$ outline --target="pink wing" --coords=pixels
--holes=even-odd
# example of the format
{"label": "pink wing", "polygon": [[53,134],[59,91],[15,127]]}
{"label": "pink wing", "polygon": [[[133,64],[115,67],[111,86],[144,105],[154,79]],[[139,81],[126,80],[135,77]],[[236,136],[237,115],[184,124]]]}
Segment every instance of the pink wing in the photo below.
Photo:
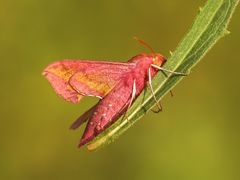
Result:
{"label": "pink wing", "polygon": [[102,98],[117,84],[124,74],[128,72],[134,67],[134,63],[121,63],[109,62],[97,61],[79,60],[73,61],[75,60],[64,60],[51,64],[44,70],[43,75],[46,77],[53,87],[58,95],[62,96],[66,100],[75,103],[79,102],[83,96],[96,96]]}
{"label": "pink wing", "polygon": [[76,129],[89,119],[95,110],[96,106],[96,105],[92,107],[88,110],[76,120],[74,121],[70,127],[70,129],[74,129],[72,130]]}
{"label": "pink wing", "polygon": [[[132,93],[133,78],[131,76],[127,78],[126,78],[113,88],[111,92],[100,101],[99,102],[94,108],[94,112],[89,118],[86,128],[80,141],[79,147],[89,142],[102,132],[118,119],[119,117],[125,113],[130,102]],[[86,117],[81,116],[81,123],[83,122],[82,120]],[[125,82],[128,81],[128,83]]]}

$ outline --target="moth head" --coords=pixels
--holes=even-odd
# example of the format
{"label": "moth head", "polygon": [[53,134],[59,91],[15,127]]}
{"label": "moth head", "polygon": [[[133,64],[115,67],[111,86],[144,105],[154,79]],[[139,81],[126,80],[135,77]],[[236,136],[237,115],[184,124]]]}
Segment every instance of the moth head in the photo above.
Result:
{"label": "moth head", "polygon": [[153,64],[160,67],[161,66],[165,63],[167,59],[163,56],[160,54],[153,54],[152,64]]}
{"label": "moth head", "polygon": [[155,53],[155,52],[151,46],[142,40],[136,37],[132,37],[139,42],[141,44],[149,49],[149,50],[153,53],[148,56],[149,57],[150,57],[152,61],[152,65],[153,64],[160,67],[161,66],[166,62],[166,58],[160,54]]}

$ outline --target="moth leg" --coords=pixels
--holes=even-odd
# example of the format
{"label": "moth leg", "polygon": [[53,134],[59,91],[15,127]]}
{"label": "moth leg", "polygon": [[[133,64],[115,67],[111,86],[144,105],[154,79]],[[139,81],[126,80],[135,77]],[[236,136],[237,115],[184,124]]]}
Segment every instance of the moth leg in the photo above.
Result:
{"label": "moth leg", "polygon": [[[152,64],[151,65],[151,66],[164,72],[172,73],[172,74],[176,75],[187,76],[188,74],[183,73],[179,72],[175,72],[175,71],[168,70],[159,66]],[[171,97],[173,97],[173,92],[171,89],[170,92]],[[163,74],[166,75],[168,77],[165,73]]]}
{"label": "moth leg", "polygon": [[[173,91],[171,89],[169,92],[171,97],[173,97]],[[168,76],[164,71],[163,73],[167,78]]]}
{"label": "moth leg", "polygon": [[130,102],[127,109],[129,109],[132,104],[134,99],[136,96],[136,81],[135,78],[133,84],[132,95],[130,101]]}
{"label": "moth leg", "polygon": [[135,99],[136,95],[136,82],[135,78],[133,84],[132,95],[130,101],[125,114],[128,122],[130,122],[128,117],[127,113],[132,104],[134,99]]}
{"label": "moth leg", "polygon": [[130,123],[127,113],[132,104],[134,99],[135,99],[136,95],[136,80],[134,79],[133,85],[131,98],[126,110],[124,114],[124,116],[126,116],[127,121]]}
{"label": "moth leg", "polygon": [[164,72],[166,72],[176,75],[187,76],[187,74],[181,72],[177,72],[166,69],[161,67],[154,64],[151,64],[151,66]]}
{"label": "moth leg", "polygon": [[162,107],[161,102],[158,102],[158,103],[161,108],[161,110],[157,105],[158,109],[156,110],[153,109],[154,107],[150,110],[154,113],[158,113],[162,111]]}
{"label": "moth leg", "polygon": [[148,76],[149,80],[148,83],[149,81],[149,86],[153,97],[155,101],[158,108],[158,110],[156,111],[152,109],[151,109],[154,113],[158,113],[158,112],[162,111],[162,107],[160,102],[158,102],[153,90],[152,84],[151,73],[151,68],[149,68],[148,71]]}

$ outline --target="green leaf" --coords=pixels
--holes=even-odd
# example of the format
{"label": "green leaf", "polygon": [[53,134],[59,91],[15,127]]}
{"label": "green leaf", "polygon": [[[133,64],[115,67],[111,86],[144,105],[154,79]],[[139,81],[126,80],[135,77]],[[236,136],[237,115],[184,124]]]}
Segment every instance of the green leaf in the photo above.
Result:
{"label": "green leaf", "polygon": [[[197,64],[200,60],[211,48],[220,38],[229,33],[226,29],[232,15],[239,0],[208,0],[205,6],[200,9],[199,13],[190,30],[178,46],[166,63],[163,68],[178,72],[184,72],[189,74],[192,67]],[[155,104],[154,100],[149,89],[150,88],[145,88],[144,92],[138,97],[128,112],[128,119],[121,118],[115,123],[110,127],[93,140],[88,146],[88,150],[94,150],[102,146],[111,142],[123,133],[149,111]],[[152,83],[154,91],[156,96],[159,100],[175,86],[179,82],[185,77],[181,76],[172,76],[167,78],[163,73],[159,72],[155,77]]]}

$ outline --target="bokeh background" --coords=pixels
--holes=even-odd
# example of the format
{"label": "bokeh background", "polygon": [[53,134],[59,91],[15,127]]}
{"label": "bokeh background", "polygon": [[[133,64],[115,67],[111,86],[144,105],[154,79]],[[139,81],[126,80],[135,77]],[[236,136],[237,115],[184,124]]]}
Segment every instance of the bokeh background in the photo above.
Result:
{"label": "bokeh background", "polygon": [[198,11],[199,6],[203,6],[205,0],[188,1],[168,0],[123,0],[119,1],[105,0],[98,1],[70,0],[51,1],[47,0],[10,0],[0,2],[0,59],[1,63],[0,78],[1,82],[0,97],[1,124],[0,129],[0,179],[36,180],[45,179],[80,179],[97,180],[117,179],[143,180],[147,179],[182,180],[192,179],[199,180],[231,180],[240,179],[240,122],[240,113],[239,46],[240,40],[239,31],[240,8],[235,13],[229,27],[231,34],[218,42],[214,47],[194,69],[190,76],[186,77],[174,90],[174,97],[166,96],[163,101],[164,111],[158,114],[149,113],[132,128],[112,144],[96,152],[88,152],[86,148],[78,149],[77,145],[83,130],[71,131],[67,128],[76,118],[95,103],[98,99],[87,97],[78,105],[65,102],[55,94],[49,84],[41,75],[42,70],[51,62],[68,58],[125,61],[137,54],[150,51],[132,39],[133,35],[140,37],[150,44],[158,52],[169,57],[169,51],[174,49],[190,27]]}

